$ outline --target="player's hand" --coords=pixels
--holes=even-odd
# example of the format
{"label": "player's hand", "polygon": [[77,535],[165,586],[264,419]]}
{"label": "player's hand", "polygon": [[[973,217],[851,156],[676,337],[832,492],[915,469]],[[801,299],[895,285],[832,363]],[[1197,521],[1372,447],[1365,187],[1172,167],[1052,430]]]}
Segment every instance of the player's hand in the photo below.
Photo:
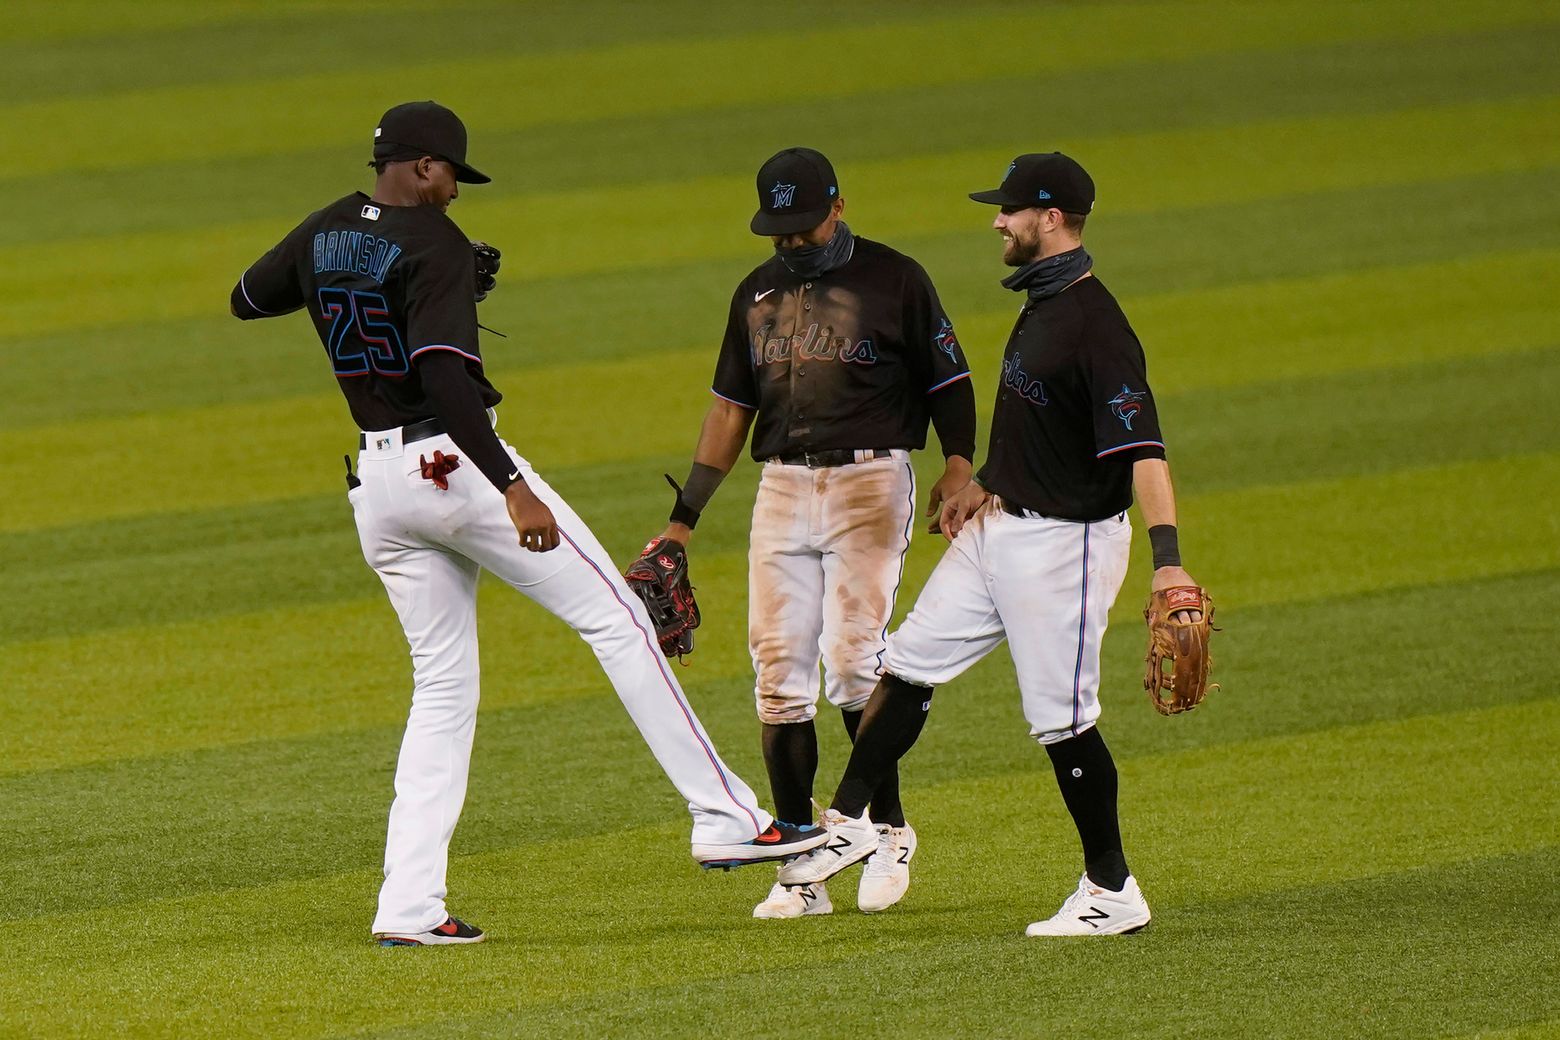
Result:
{"label": "player's hand", "polygon": [[969,460],[957,455],[947,457],[944,473],[931,488],[925,516],[933,518],[928,527],[928,533],[938,533],[942,506],[947,499],[970,482],[972,473],[972,466]]}
{"label": "player's hand", "polygon": [[692,535],[692,529],[684,524],[671,521],[658,538],[668,539],[686,547]]}
{"label": "player's hand", "polygon": [[990,499],[990,494],[977,483],[971,481],[950,496],[943,505],[937,528],[949,541],[954,539],[967,521],[984,507]]}
{"label": "player's hand", "polygon": [[549,552],[560,544],[560,538],[554,517],[549,507],[541,501],[523,480],[516,480],[505,492],[506,507],[510,518],[519,536],[519,544],[529,552]]}
{"label": "player's hand", "polygon": [[[1166,566],[1155,570],[1151,584],[1151,592],[1157,592],[1169,588],[1181,586],[1197,586],[1197,582],[1181,566]],[[1201,620],[1203,613],[1199,610],[1180,610],[1171,617],[1191,623],[1195,623]]]}

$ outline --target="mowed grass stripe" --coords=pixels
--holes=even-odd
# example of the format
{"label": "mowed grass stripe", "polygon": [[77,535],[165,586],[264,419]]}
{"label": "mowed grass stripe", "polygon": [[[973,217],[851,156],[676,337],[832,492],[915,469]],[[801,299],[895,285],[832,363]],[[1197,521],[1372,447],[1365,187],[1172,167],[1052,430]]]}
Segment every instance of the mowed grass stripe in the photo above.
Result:
{"label": "mowed grass stripe", "polygon": [[[1074,147],[1089,157],[1092,176],[1107,187],[1099,212],[1133,213],[1217,203],[1226,205],[1300,193],[1423,180],[1438,175],[1520,170],[1560,163],[1560,141],[1547,128],[1560,119],[1560,97],[1259,123],[1232,128],[1082,138]],[[302,213],[284,220],[243,222],[189,230],[102,237],[0,249],[0,276],[16,296],[0,325],[0,339],[84,327],[110,319],[155,321],[193,316],[221,305],[239,272],[289,230]],[[635,188],[635,206],[603,213],[599,188],[463,203],[457,216],[468,232],[499,241],[524,241],[527,247],[505,265],[509,282],[647,268],[714,257],[750,257],[752,238],[740,232],[752,207],[749,177],[699,178]],[[840,173],[855,195],[852,214],[884,237],[970,227],[968,190],[1002,171],[1013,149],[1005,146],[968,152],[932,154],[864,164]],[[61,308],[51,293],[62,283],[76,286],[70,308]],[[601,241],[604,248],[581,250],[581,241]]]}
{"label": "mowed grass stripe", "polygon": [[[289,707],[273,697],[261,715],[250,690],[232,683],[217,691],[168,689],[165,700],[183,697],[183,711],[140,708],[141,719],[126,719],[110,704],[99,727],[137,726],[166,731],[130,751],[154,756],[17,775],[3,781],[6,831],[25,858],[5,865],[5,891],[24,915],[40,900],[61,907],[119,902],[185,890],[169,879],[184,875],[192,886],[248,885],[260,878],[305,874],[339,862],[373,862],[406,698],[404,674],[370,698],[345,688],[345,702],[318,709],[308,697]],[[1120,758],[1456,709],[1520,703],[1551,695],[1540,661],[1521,652],[1545,637],[1540,615],[1558,587],[1552,573],[1227,614],[1218,652],[1223,689],[1194,721],[1163,722],[1147,708],[1138,689],[1142,639],[1129,621],[1106,641],[1107,731]],[[569,699],[499,710],[536,673],[490,652],[476,773],[460,847],[467,852],[506,847],[516,842],[614,829],[623,816],[679,818],[682,808],[599,678],[592,683],[577,660],[569,677],[579,682]],[[940,694],[938,714],[907,773],[907,801],[919,811],[926,785],[1022,768],[1033,759],[1008,661],[1000,652]],[[728,761],[744,775],[759,779],[749,677],[695,683],[690,694]],[[838,726],[821,725],[825,788],[847,756]],[[1474,619],[1449,640],[1436,620],[1438,604],[1456,600]],[[333,711],[340,731],[255,740],[286,720],[306,730]],[[249,741],[185,754],[166,747],[182,739]],[[388,653],[372,659],[368,647],[358,662],[342,660],[340,668],[371,673],[392,662]],[[251,729],[218,728],[215,704]],[[1434,661],[1435,698],[1425,697],[1424,661]],[[568,791],[568,777],[594,777],[586,791]],[[77,879],[68,895],[52,891],[61,877]]]}
{"label": "mowed grass stripe", "polygon": [[[29,641],[98,631],[381,596],[380,586],[362,562],[348,508],[340,493],[195,512],[154,514],[70,527],[0,535],[0,556],[12,562],[0,576],[0,604],[26,605],[0,609],[0,643]],[[1184,495],[1271,484],[1275,472],[1312,480],[1378,473],[1438,463],[1496,458],[1560,447],[1560,422],[1544,409],[1512,409],[1503,423],[1489,423],[1485,396],[1519,384],[1537,399],[1560,395],[1560,350],[1550,349],[1377,369],[1318,378],[1160,396],[1161,414],[1172,435],[1175,476]],[[619,560],[635,552],[666,509],[664,485],[654,475],[686,465],[686,457],[665,454],[547,473]],[[725,483],[698,534],[699,581],[713,561],[729,594],[740,597],[748,522],[759,467],[743,462]],[[923,501],[942,464],[936,451],[916,457]],[[1229,451],[1230,430],[1243,430],[1241,451]]]}
{"label": "mowed grass stripe", "polygon": [[[1156,383],[1180,374],[1159,361],[1164,336],[1180,334],[1213,342],[1271,343],[1265,324],[1327,313],[1335,305],[1368,306],[1373,294],[1395,301],[1414,295],[1435,312],[1438,329],[1459,316],[1435,302],[1470,282],[1460,320],[1533,308],[1523,297],[1543,272],[1518,270],[1515,281],[1469,274],[1464,265],[1488,260],[1488,253],[1560,248],[1560,194],[1550,189],[1560,167],[1541,171],[1309,195],[1302,198],[1117,216],[1090,225],[1088,241],[1102,275],[1126,305],[1147,342]],[[329,396],[329,378],[316,338],[294,320],[239,325],[216,302],[207,317],[154,323],[121,323],[11,340],[7,350],[8,398],[0,429],[313,393]],[[518,396],[504,411],[531,407],[526,370],[660,354],[670,341],[703,353],[710,369],[732,286],[765,254],[756,239],[747,258],[676,265],[653,271],[504,285],[482,308],[487,323],[512,332],[509,342],[491,340],[484,346],[501,386]],[[927,265],[972,357],[994,357],[1008,329],[1001,322],[1017,299],[996,285],[1003,269],[985,209],[970,204],[970,224],[960,232],[894,237],[891,242]],[[1251,326],[1230,330],[1222,313],[1198,313],[1196,306],[1148,326],[1137,317],[1138,306],[1159,296],[1267,281],[1314,278],[1398,265],[1416,269],[1431,257],[1458,256],[1452,268],[1426,272],[1434,290],[1378,271],[1358,290],[1333,286],[1311,306],[1295,306],[1308,286],[1294,284],[1295,298],[1276,301],[1277,313],[1253,316]],[[1367,357],[1383,331],[1366,312],[1359,333]],[[971,323],[985,314],[992,338],[977,338]],[[1273,347],[1256,372],[1287,352]],[[1487,340],[1458,332],[1445,342]],[[1468,200],[1449,210],[1442,203],[1450,196]],[[1240,312],[1252,310],[1244,301],[1230,300]],[[1438,349],[1443,336],[1421,337]]]}
{"label": "mowed grass stripe", "polygon": [[[384,691],[405,689],[406,665],[393,620],[364,571],[358,570],[362,598],[338,605],[293,607],[14,645],[8,648],[10,680],[2,697],[45,723],[11,733],[0,770],[15,771],[134,753],[134,748],[173,748],[333,728],[354,717],[392,719],[402,710]],[[1531,517],[1531,488],[1560,477],[1560,455],[1548,454],[1182,497],[1181,512],[1188,558],[1229,609],[1424,584],[1423,559],[1438,559],[1437,580],[1454,581],[1554,567],[1560,560],[1554,522]],[[491,660],[516,643],[533,661],[513,687],[502,668],[489,682],[485,702],[498,707],[555,687],[530,677],[569,660],[592,676],[584,649],[522,598],[493,583],[483,594],[483,630]],[[748,674],[745,631],[746,561],[740,547],[700,555],[697,572],[708,617],[701,635],[700,678]],[[939,554],[935,538],[920,537],[908,562],[905,589],[919,590]],[[227,712],[189,714],[186,699],[216,696],[253,704],[264,722]],[[357,566],[344,521],[331,557],[342,581],[350,581]],[[646,536],[633,517],[603,524],[608,545]],[[1118,608],[1118,618],[1130,619],[1141,582],[1143,546],[1138,545],[1138,569]],[[721,523],[735,534],[742,527],[739,512]],[[270,562],[285,573],[301,565],[296,559]],[[899,604],[901,617],[914,600],[909,590]],[[588,678],[574,690],[602,689]]]}
{"label": "mowed grass stripe", "polygon": [[[1296,1037],[1408,1038],[1466,1036],[1486,1040],[1553,1040],[1557,1006],[1552,994],[1529,987],[1515,1000],[1511,980],[1554,958],[1544,933],[1490,915],[1469,923],[1445,912],[1448,906],[1474,905],[1493,884],[1549,911],[1555,896],[1542,878],[1560,865],[1560,850],[1489,857],[1234,900],[1162,909],[1151,930],[1128,942],[1042,944],[1020,938],[1010,916],[990,935],[944,932],[935,948],[903,949],[892,941],[843,956],[837,948],[784,970],[786,982],[831,1009],[830,1024],[841,1031],[879,1027],[885,1006],[894,1007],[894,1027],[903,1035],[1033,1038],[1038,1035],[1121,1036],[1175,1040],[1188,1036]],[[766,964],[716,977],[682,980],[437,1020],[441,1036],[717,1036],[733,1022],[732,1008],[762,1003],[774,984]],[[337,1035],[398,1040],[425,1035],[430,1023],[359,1028]],[[743,1025],[743,1036],[790,1040],[795,1024],[759,1016]],[[1177,973],[1174,995],[1165,993],[1166,965],[1194,961],[1197,969]],[[1533,1025],[1490,1031],[1488,1023],[1531,1020]],[[929,930],[958,912],[951,909],[937,919],[917,918]],[[873,979],[872,1001],[859,999],[864,978]],[[857,919],[851,926],[878,931],[879,922]],[[1109,994],[1080,1002],[1077,993]]]}
{"label": "mowed grass stripe", "polygon": [[[1560,67],[1549,58],[1560,46],[1560,25],[1441,38],[1355,41],[1287,50],[1277,66],[1270,52],[1240,52],[1123,66],[1093,80],[1087,93],[1072,90],[1073,75],[1016,70],[996,80],[909,85],[790,106],[764,104],[707,111],[658,113],[478,134],[471,154],[498,179],[464,196],[490,201],[518,194],[591,188],[634,192],[645,184],[716,175],[747,176],[780,141],[804,141],[824,150],[843,171],[925,149],[924,127],[936,126],[939,151],[1036,147],[1017,138],[1007,115],[1040,95],[1047,97],[1046,139],[1068,143],[1085,136],[1239,125],[1258,112],[1267,120],[1379,111],[1560,93]],[[295,150],[278,141],[272,153],[199,163],[172,160],[126,169],[61,171],[15,183],[15,192],[35,202],[0,227],[0,246],[240,222],[296,219],[301,199],[326,199],[342,193],[343,176],[360,167],[368,153],[357,136],[351,144]],[[634,154],[633,183],[626,183],[620,156]],[[1492,191],[1466,193],[1465,205]],[[853,183],[846,177],[847,196],[856,199]]]}
{"label": "mowed grass stripe", "polygon": [[[1147,348],[1157,393],[1166,395],[1197,388],[1266,382],[1276,376],[1316,376],[1355,369],[1545,346],[1553,341],[1552,301],[1560,274],[1560,252],[1474,256],[1437,264],[1124,301]],[[44,443],[52,455],[96,476],[102,494],[88,498],[65,482],[40,485],[0,514],[0,533],[164,512],[171,502],[195,511],[310,495],[340,479],[334,449],[352,450],[354,434],[334,391],[314,395],[0,431],[0,454],[21,459]],[[494,376],[495,385],[513,394],[513,406],[501,406],[499,432],[546,474],[622,458],[629,449],[621,425],[580,421],[580,394],[588,391],[594,413],[630,417],[644,413],[643,385],[674,388],[659,397],[657,421],[633,432],[636,455],[662,455],[688,451],[707,403],[715,347],[665,352],[648,349],[629,359]],[[1003,310],[960,320],[961,337],[970,353],[980,402],[994,398],[993,372],[1012,315],[1013,298],[1003,293]],[[285,318],[296,337],[308,338],[304,317]],[[1331,301],[1321,314],[1294,301],[1321,298]],[[312,365],[328,381],[318,357]]]}
{"label": "mowed grass stripe", "polygon": [[[396,79],[406,96],[440,95],[478,131],[758,102],[785,104],[881,88],[894,83],[919,84],[997,77],[1009,67],[993,57],[992,40],[1035,38],[1066,40],[1069,45],[1029,52],[1028,65],[1060,70],[1081,70],[1160,58],[1255,48],[1274,49],[1340,39],[1400,38],[1555,21],[1546,4],[1513,2],[1492,10],[1386,2],[1372,5],[1328,4],[1325,16],[1314,6],[1252,8],[1242,4],[1070,7],[1036,13],[1009,10],[913,23],[794,32],[780,45],[773,31],[721,38],[617,44],[572,52],[467,60],[457,81],[444,61],[400,66]],[[27,175],[84,167],[129,166],[139,161],[263,154],[279,139],[298,145],[321,144],[362,134],[362,119],[377,116],[385,107],[383,82],[354,72],[330,72],[273,79],[156,89],[0,106],[0,118],[20,138],[36,142]],[[819,55],[828,75],[775,77],[770,63],[754,59],[781,46],[792,53]],[[1183,32],[1190,16],[1201,28],[1194,38]],[[291,113],[314,111],[318,117],[300,122]],[[268,104],[256,107],[251,99],[263,94]],[[319,98],[331,98],[331,106],[320,111]],[[502,92],[480,87],[502,82]],[[853,59],[826,61],[832,53]]]}
{"label": "mowed grass stripe", "polygon": [[[0,47],[0,95],[16,102],[146,91],[153,88],[286,78],[342,67],[342,44],[337,34],[321,29],[353,25],[362,12],[356,2],[261,4],[241,13],[226,4],[214,15],[207,3],[137,4],[166,14],[166,20],[147,16],[119,26],[103,16],[106,4],[13,0],[12,5],[38,17],[46,9],[51,29],[65,31],[44,41],[31,34],[20,40],[11,21]],[[568,2],[463,2],[458,6],[406,0],[377,9],[372,20],[373,60],[380,68],[420,65],[434,60],[459,64],[552,51],[576,51],[583,39],[597,47],[631,41],[692,36],[719,36],[752,30],[752,9],[742,4],[712,6],[699,0],[659,0],[655,5],[626,5],[616,0],[572,0]],[[922,0],[841,7],[819,0],[793,0],[787,7],[797,25],[813,24],[826,14],[837,24],[889,21],[925,15],[931,4]]]}
{"label": "mowed grass stripe", "polygon": [[[468,1011],[555,1000],[598,990],[661,984],[671,963],[682,977],[710,978],[813,953],[816,943],[888,953],[1020,927],[1030,911],[1066,893],[1077,862],[1076,844],[1038,748],[1033,768],[1003,778],[925,787],[919,817],[925,838],[919,888],[900,911],[867,924],[855,913],[818,921],[805,943],[778,929],[758,929],[747,915],[757,880],[750,875],[695,881],[675,826],[561,842],[549,841],[456,860],[452,868],[463,904],[483,909],[496,938],[485,961],[441,962],[384,980],[386,957],[363,940],[374,888],[372,871],[329,869],[318,877],[88,912],[45,915],[55,941],[18,949],[16,1008],[68,1007],[121,1013],[146,1003],[147,982],[153,979],[162,1021],[198,1032],[211,1026],[208,986],[245,959],[243,1005],[279,1016],[340,1007],[361,1025],[363,1011],[389,1015],[427,1000],[444,971],[506,969],[523,987],[473,996]],[[1555,819],[1524,817],[1536,792],[1559,780],[1560,700],[1433,716],[1123,762],[1128,840],[1162,917],[1161,933],[1174,937],[1178,908],[1233,901],[1510,853],[1548,854],[1560,839]],[[57,970],[103,933],[116,935],[116,959],[69,972]],[[126,926],[151,914],[185,941]],[[300,967],[296,918],[310,920],[309,965]],[[1030,809],[993,842],[991,824],[997,816],[1011,821],[1015,804]],[[1235,764],[1260,761],[1267,783],[1251,785]],[[1196,786],[1198,801],[1181,798],[1182,786],[1153,783],[1168,775]],[[1355,765],[1373,762],[1372,784],[1362,790]],[[1295,834],[1335,835],[1332,842],[1296,842]],[[1508,753],[1520,741],[1543,765]],[[1049,960],[1042,943],[1020,955]],[[561,860],[575,865],[567,874],[545,867]]]}
{"label": "mowed grass stripe", "polygon": [[[263,25],[279,17],[307,15],[317,20],[356,7],[350,0],[226,0],[220,6],[186,0],[139,0],[134,4],[105,4],[92,0],[14,0],[8,5],[3,40],[30,48],[49,49],[59,46],[62,41],[108,35],[127,45],[135,33],[178,31],[197,24],[222,26],[227,33],[246,25]],[[419,3],[415,0],[395,0],[398,7],[435,7],[433,3]]]}

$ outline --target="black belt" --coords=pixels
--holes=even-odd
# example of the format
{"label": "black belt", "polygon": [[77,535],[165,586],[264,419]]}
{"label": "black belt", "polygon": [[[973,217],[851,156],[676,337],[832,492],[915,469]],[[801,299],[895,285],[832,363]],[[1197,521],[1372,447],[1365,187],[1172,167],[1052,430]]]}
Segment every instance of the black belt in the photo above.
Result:
{"label": "black belt", "polygon": [[[405,444],[427,439],[447,432],[445,426],[441,420],[435,417],[419,421],[402,427],[400,431],[401,442]],[[366,450],[368,443],[368,434],[360,432],[360,450]]]}
{"label": "black belt", "polygon": [[[820,468],[835,467],[857,463],[857,449],[837,449],[818,452],[800,452],[774,456],[769,460],[789,465],[804,465],[810,468]],[[893,452],[889,449],[872,449],[868,457],[873,460],[891,458]]]}
{"label": "black belt", "polygon": [[[1025,518],[1055,520],[1072,523],[1082,523],[1101,522],[1109,517],[1103,518],[1099,521],[1089,521],[1057,516],[1043,513],[1017,504],[1002,496],[997,496],[1001,509],[1005,512],[1016,517]],[[1116,515],[1116,519],[1125,519],[1125,512]]]}

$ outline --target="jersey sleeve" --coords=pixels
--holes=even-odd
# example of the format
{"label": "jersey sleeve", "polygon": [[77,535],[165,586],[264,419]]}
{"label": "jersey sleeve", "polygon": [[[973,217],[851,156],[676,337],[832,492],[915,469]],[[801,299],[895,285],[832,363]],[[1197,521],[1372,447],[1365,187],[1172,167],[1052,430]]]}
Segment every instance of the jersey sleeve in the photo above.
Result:
{"label": "jersey sleeve", "polygon": [[308,239],[308,221],[296,228],[244,272],[230,294],[230,308],[233,314],[244,320],[283,315],[299,309],[305,302],[300,275],[300,250],[305,250]]}
{"label": "jersey sleeve", "polygon": [[454,225],[438,229],[425,246],[417,251],[407,271],[405,284],[407,347],[412,360],[429,351],[450,351],[481,364],[475,296],[475,260],[470,244]]}
{"label": "jersey sleeve", "polygon": [[917,375],[921,390],[930,394],[970,376],[969,368],[951,321],[943,307],[929,276],[919,265],[912,263],[904,291],[904,338],[908,352],[911,370]]}
{"label": "jersey sleeve", "polygon": [[726,330],[721,346],[712,384],[712,391],[716,396],[747,409],[757,409],[759,402],[759,396],[745,310],[743,306],[744,287],[740,285],[732,300]]}
{"label": "jersey sleeve", "polygon": [[1135,334],[1123,319],[1105,322],[1089,338],[1089,353],[1085,371],[1093,418],[1095,458],[1124,458],[1165,457],[1165,450],[1153,394],[1148,384],[1144,352]]}

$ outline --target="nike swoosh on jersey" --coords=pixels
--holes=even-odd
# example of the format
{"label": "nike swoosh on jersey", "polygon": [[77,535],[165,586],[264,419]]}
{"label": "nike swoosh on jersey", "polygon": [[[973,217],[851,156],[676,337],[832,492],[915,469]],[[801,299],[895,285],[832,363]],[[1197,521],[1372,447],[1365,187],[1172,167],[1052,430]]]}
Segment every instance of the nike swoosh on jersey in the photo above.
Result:
{"label": "nike swoosh on jersey", "polygon": [[759,293],[755,293],[754,302],[759,302],[766,296],[775,291],[773,288]]}
{"label": "nike swoosh on jersey", "polygon": [[518,469],[509,474],[509,480],[516,480],[520,479],[521,474]]}

